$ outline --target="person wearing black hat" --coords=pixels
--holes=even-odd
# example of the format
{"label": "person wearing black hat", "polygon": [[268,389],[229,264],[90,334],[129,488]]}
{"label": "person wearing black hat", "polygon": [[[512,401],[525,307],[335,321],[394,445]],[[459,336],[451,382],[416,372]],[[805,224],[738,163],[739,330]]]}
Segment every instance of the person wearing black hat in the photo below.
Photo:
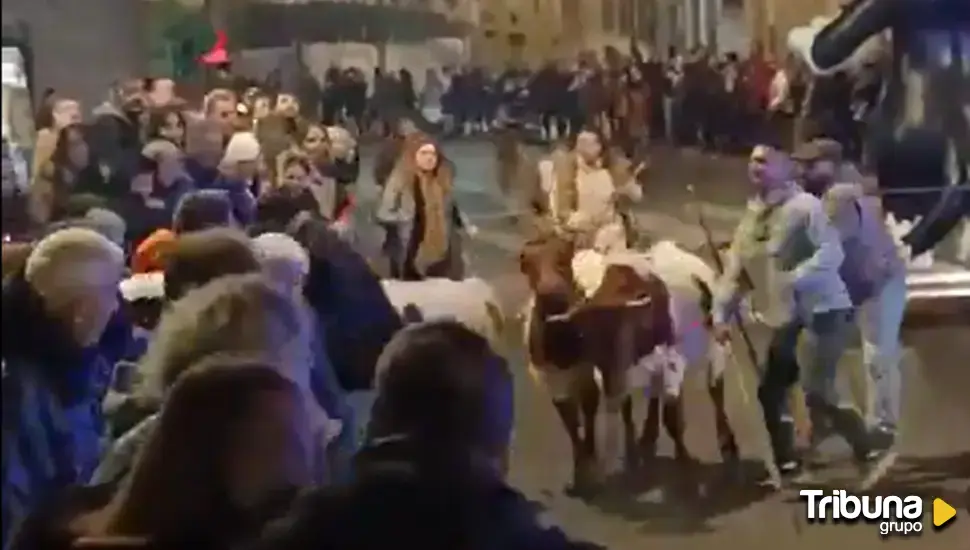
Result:
{"label": "person wearing black hat", "polygon": [[845,255],[839,271],[855,307],[860,312],[864,362],[870,382],[862,386],[872,388],[874,395],[867,395],[862,408],[873,431],[872,443],[874,448],[885,449],[893,445],[901,407],[901,357],[900,330],[906,305],[906,266],[885,223],[878,197],[866,195],[858,176],[854,179],[845,173],[841,144],[831,139],[817,139],[803,144],[792,157],[803,165],[801,182],[804,188],[822,199],[833,227],[838,231]]}
{"label": "person wearing black hat", "polygon": [[823,195],[828,186],[832,184],[839,175],[843,164],[843,147],[836,140],[827,138],[818,138],[806,142],[797,147],[790,158],[800,165],[802,188],[819,197]]}
{"label": "person wearing black hat", "polygon": [[[857,466],[866,473],[874,456],[865,420],[852,410],[839,407],[844,400],[836,383],[840,361],[852,331],[852,301],[840,272],[845,253],[820,200],[798,187],[793,166],[788,156],[775,147],[760,145],[753,150],[749,162],[749,176],[754,187],[754,194],[736,231],[724,262],[725,268],[716,287],[712,317],[715,333],[722,342],[730,337],[729,322],[744,289],[741,277],[742,269],[756,254],[765,253],[769,259],[765,268],[766,291],[761,321],[772,331],[758,394],[777,467],[781,474],[791,476],[801,473],[803,462],[796,449],[794,427],[785,409],[796,408],[790,401],[791,390],[802,379],[806,406],[813,426],[829,426],[852,447]],[[807,358],[806,372],[812,375],[802,377],[796,349],[801,332],[810,332],[816,344]]]}

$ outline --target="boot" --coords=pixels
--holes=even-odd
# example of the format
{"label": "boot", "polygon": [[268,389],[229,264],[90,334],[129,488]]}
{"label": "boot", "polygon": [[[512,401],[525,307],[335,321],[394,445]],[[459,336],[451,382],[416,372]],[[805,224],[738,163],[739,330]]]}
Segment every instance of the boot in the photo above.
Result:
{"label": "boot", "polygon": [[806,399],[813,418],[818,416],[820,422],[830,421],[832,431],[846,440],[849,444],[857,461],[863,463],[869,460],[872,447],[870,443],[868,430],[864,419],[855,411],[851,409],[846,409],[830,404],[818,395],[808,395]]}

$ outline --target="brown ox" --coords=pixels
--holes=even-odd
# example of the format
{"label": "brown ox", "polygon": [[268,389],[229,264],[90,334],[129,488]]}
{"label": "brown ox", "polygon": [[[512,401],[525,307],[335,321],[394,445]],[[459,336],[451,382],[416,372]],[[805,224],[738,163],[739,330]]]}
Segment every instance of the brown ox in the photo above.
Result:
{"label": "brown ox", "polygon": [[[527,338],[531,374],[548,390],[573,446],[575,488],[588,488],[598,480],[595,420],[599,402],[598,373],[607,405],[606,444],[609,459],[616,455],[621,427],[625,446],[625,466],[629,472],[645,465],[655,453],[661,420],[674,443],[677,459],[688,461],[690,456],[685,444],[681,386],[686,365],[698,362],[699,354],[681,354],[689,330],[702,333],[705,360],[708,356],[706,316],[710,308],[709,284],[684,270],[662,268],[665,257],[655,257],[657,271],[646,273],[622,263],[607,263],[595,290],[584,294],[574,269],[575,248],[571,241],[556,235],[548,235],[526,242],[520,257],[521,268],[534,295],[528,315]],[[725,412],[723,379],[717,375],[710,386],[720,447],[725,460],[736,465],[738,450]],[[633,393],[647,387],[651,390],[647,416],[638,439],[633,418]],[[688,327],[675,313],[684,310],[684,287],[690,287],[689,306],[699,313],[697,326]],[[669,248],[658,245],[654,248],[663,256]]]}

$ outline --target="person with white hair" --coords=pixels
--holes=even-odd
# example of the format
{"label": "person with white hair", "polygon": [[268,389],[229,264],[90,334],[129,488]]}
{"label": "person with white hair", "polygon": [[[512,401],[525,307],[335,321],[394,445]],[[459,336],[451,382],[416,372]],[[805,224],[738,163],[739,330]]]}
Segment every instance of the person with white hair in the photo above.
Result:
{"label": "person with white hair", "polygon": [[52,492],[88,480],[99,460],[102,421],[99,403],[101,388],[96,387],[110,372],[110,365],[97,350],[98,343],[118,307],[117,288],[124,269],[124,254],[121,248],[97,232],[87,228],[71,227],[48,235],[35,246],[28,257],[23,272],[5,282],[2,295],[3,381],[3,467],[2,542],[5,547],[14,528],[27,513]]}
{"label": "person with white hair", "polygon": [[255,196],[259,193],[261,184],[259,173],[263,157],[261,146],[252,132],[238,132],[230,138],[218,167],[218,175],[208,188],[218,189],[227,193],[233,207],[233,215],[240,224],[247,225],[251,222],[255,211]]}
{"label": "person with white hair", "polygon": [[282,233],[265,233],[253,238],[253,248],[262,265],[267,279],[283,291],[291,293],[304,303],[313,328],[311,335],[311,346],[313,358],[310,374],[310,388],[319,405],[324,409],[329,417],[340,420],[347,429],[343,429],[332,450],[330,461],[330,470],[333,477],[342,478],[349,472],[349,459],[356,446],[356,434],[352,428],[353,411],[347,404],[345,393],[338,380],[332,363],[326,350],[324,328],[309,304],[303,301],[304,284],[310,270],[310,260],[308,252],[294,238]]}
{"label": "person with white hair", "polygon": [[[189,368],[207,357],[220,354],[256,357],[278,367],[283,375],[297,385],[307,398],[310,392],[311,325],[302,304],[290,294],[282,292],[260,274],[227,275],[192,290],[171,304],[163,315],[145,355],[139,363],[139,375],[143,382],[134,390],[143,406],[158,409],[167,398],[170,390]],[[117,440],[105,456],[94,475],[93,484],[118,482],[128,473],[139,450],[157,426],[158,414],[147,417]],[[306,402],[313,422],[316,440],[321,443],[316,461],[318,482],[326,479],[326,464],[321,450],[340,433],[340,422],[331,418],[308,398]]]}
{"label": "person with white hair", "polygon": [[290,292],[301,293],[304,281],[309,272],[309,256],[305,249],[294,239],[288,235],[281,233],[265,233],[253,239],[253,246],[257,256],[260,260],[268,278],[282,289]]}

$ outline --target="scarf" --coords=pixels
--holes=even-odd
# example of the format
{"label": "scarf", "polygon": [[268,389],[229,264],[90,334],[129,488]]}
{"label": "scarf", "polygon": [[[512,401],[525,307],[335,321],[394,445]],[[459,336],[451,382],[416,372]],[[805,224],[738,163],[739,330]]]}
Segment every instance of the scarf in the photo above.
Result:
{"label": "scarf", "polygon": [[442,261],[447,255],[449,241],[448,237],[447,216],[445,201],[445,188],[439,176],[429,176],[417,175],[414,180],[415,190],[423,199],[423,213],[424,221],[423,234],[414,259],[415,269],[422,274],[426,274],[430,267]]}

